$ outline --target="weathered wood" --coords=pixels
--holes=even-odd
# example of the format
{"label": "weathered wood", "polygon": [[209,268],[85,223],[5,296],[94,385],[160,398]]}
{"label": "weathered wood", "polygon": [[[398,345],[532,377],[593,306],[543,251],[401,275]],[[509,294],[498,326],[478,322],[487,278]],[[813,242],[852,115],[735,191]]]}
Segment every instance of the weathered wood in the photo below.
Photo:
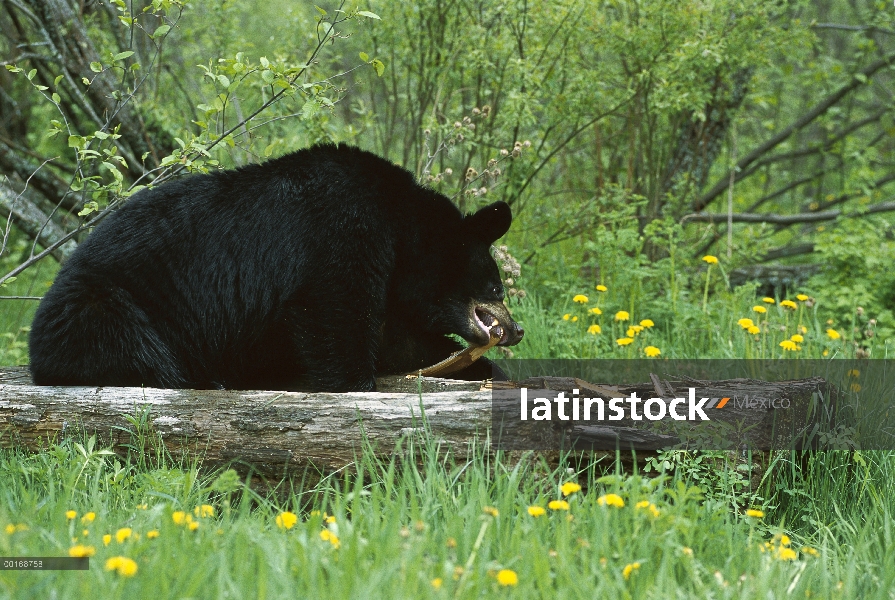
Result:
{"label": "weathered wood", "polygon": [[[32,385],[26,369],[0,369],[0,446],[36,450],[68,436],[97,435],[100,442],[124,453],[137,439],[160,440],[172,456],[200,459],[205,466],[241,465],[275,478],[308,467],[328,473],[354,461],[365,443],[383,455],[391,454],[402,435],[422,431],[424,426],[443,447],[463,457],[471,444],[484,442],[492,432],[493,419],[512,391],[491,390],[477,382],[395,377],[378,380],[378,393],[310,393],[255,391],[179,390],[144,388],[44,387]],[[805,410],[819,398],[835,399],[835,393],[822,378],[773,383],[749,380],[694,382],[656,382],[627,386],[596,385],[570,378],[532,378],[519,384],[501,383],[498,388],[512,385],[570,391],[575,387],[606,398],[638,393],[642,398],[681,392],[687,386],[698,385],[703,395],[758,394],[790,398],[794,409],[788,411],[736,409],[717,411],[712,420],[751,426],[762,433],[761,441],[773,445],[772,432],[783,432],[788,418],[804,429]],[[503,448],[511,450],[569,447],[606,449],[615,445],[647,451],[672,444],[681,439],[672,431],[654,431],[629,421],[592,424],[513,420],[501,427]],[[136,432],[126,416],[145,415],[146,431]],[[509,407],[511,414],[518,415],[518,403]]]}

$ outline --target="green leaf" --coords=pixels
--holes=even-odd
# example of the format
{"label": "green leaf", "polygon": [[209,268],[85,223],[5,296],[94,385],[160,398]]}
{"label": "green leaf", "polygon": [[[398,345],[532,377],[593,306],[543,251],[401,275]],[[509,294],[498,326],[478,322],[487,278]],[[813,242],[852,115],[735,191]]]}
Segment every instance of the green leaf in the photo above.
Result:
{"label": "green leaf", "polygon": [[96,131],[95,133],[94,131],[94,136],[98,139],[103,140],[107,139],[109,136],[109,134],[102,131]]}
{"label": "green leaf", "polygon": [[36,69],[33,69],[27,73],[27,77],[29,80],[33,80],[34,76],[36,75],[37,71]]}
{"label": "green leaf", "polygon": [[13,282],[17,279],[15,276],[7,278],[1,285],[0,283],[0,287],[5,287],[9,284]]}
{"label": "green leaf", "polygon": [[265,57],[260,57],[259,61],[263,68],[268,69],[270,64],[269,60]]}
{"label": "green leaf", "polygon": [[855,75],[855,79],[862,83],[866,84],[868,80],[868,79],[866,75],[862,73],[859,73]]}
{"label": "green leaf", "polygon": [[68,138],[68,146],[73,148],[77,148],[79,149],[84,147],[85,141],[83,137],[75,135],[70,135]]}
{"label": "green leaf", "polygon": [[156,29],[152,36],[154,40],[159,37],[164,36],[170,31],[171,27],[167,24],[163,24]]}
{"label": "green leaf", "polygon": [[135,53],[132,51],[127,51],[116,54],[113,58],[114,61],[117,61],[125,59],[133,55]]}
{"label": "green leaf", "polygon": [[369,55],[364,52],[360,52],[359,55],[360,59],[365,62],[367,62],[369,59]]}
{"label": "green leaf", "polygon": [[383,62],[378,59],[374,59],[371,63],[377,73],[377,75],[381,77],[385,70],[385,66]]}
{"label": "green leaf", "polygon": [[372,19],[381,20],[379,16],[374,13],[367,11],[358,11],[357,15]]}
{"label": "green leaf", "polygon": [[325,16],[327,13],[326,11],[318,6],[315,5],[314,8],[320,13]]}
{"label": "green leaf", "polygon": [[11,72],[14,73],[18,73],[22,71],[22,69],[17,67],[14,65],[5,65],[6,69]]}
{"label": "green leaf", "polygon": [[53,86],[58,86],[59,82],[63,79],[64,76],[62,75],[58,75],[54,80]]}
{"label": "green leaf", "polygon": [[98,210],[98,206],[97,202],[90,201],[92,202],[86,202],[82,210],[78,212],[78,216],[86,216]]}
{"label": "green leaf", "polygon": [[86,77],[82,77],[82,82],[85,86],[89,86],[90,84],[90,79],[89,81]]}
{"label": "green leaf", "polygon": [[99,62],[90,62],[90,70],[97,73],[102,72],[103,68],[102,64]]}
{"label": "green leaf", "polygon": [[61,102],[61,98],[58,93],[56,93],[54,92],[51,97],[54,103],[58,104]]}
{"label": "green leaf", "polygon": [[271,84],[276,78],[275,74],[269,69],[262,72],[261,75],[263,81],[268,84]]}
{"label": "green leaf", "polygon": [[218,75],[217,78],[218,82],[225,88],[227,88],[230,86],[230,82],[229,78],[224,75]]}
{"label": "green leaf", "polygon": [[302,118],[307,119],[311,117],[319,111],[319,103],[314,100],[308,100],[302,107]]}

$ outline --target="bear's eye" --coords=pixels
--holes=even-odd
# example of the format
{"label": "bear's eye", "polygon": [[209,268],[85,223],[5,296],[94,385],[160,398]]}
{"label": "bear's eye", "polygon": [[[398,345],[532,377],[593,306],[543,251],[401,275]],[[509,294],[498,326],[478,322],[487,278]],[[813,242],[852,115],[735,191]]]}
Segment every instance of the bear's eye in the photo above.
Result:
{"label": "bear's eye", "polygon": [[493,294],[498,297],[503,297],[503,291],[502,286],[495,286],[492,290]]}

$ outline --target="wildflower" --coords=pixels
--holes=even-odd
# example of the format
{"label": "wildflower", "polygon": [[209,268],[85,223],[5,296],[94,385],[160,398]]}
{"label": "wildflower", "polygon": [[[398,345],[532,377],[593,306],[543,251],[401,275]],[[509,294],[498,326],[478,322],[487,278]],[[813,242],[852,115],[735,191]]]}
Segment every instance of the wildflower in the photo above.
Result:
{"label": "wildflower", "polygon": [[148,539],[154,539],[158,537],[159,535],[159,531],[157,530],[151,530],[146,533],[147,540]]}
{"label": "wildflower", "polygon": [[588,300],[587,296],[580,294],[573,296],[573,302],[578,303],[585,304],[589,301]]}
{"label": "wildflower", "polygon": [[630,319],[630,314],[626,311],[620,311],[616,313],[615,318],[616,321],[626,321]]}
{"label": "wildflower", "polygon": [[780,306],[783,307],[789,308],[794,310],[798,307],[796,303],[790,300],[784,300],[780,302]]}
{"label": "wildflower", "polygon": [[798,334],[793,334],[795,335],[791,336],[790,340],[796,343],[801,343],[804,341],[804,337],[802,335]]}
{"label": "wildflower", "polygon": [[804,546],[801,548],[801,552],[804,553],[808,554],[815,557],[819,556],[819,552],[815,549],[811,547]]}
{"label": "wildflower", "polygon": [[836,340],[841,338],[841,335],[834,329],[827,329],[826,332],[827,336],[832,340]]}
{"label": "wildflower", "polygon": [[577,322],[578,320],[578,316],[574,316],[571,318],[571,322]]}
{"label": "wildflower", "polygon": [[443,584],[443,582],[442,578],[435,578],[430,581],[433,588],[437,590],[441,588]]}
{"label": "wildflower", "polygon": [[781,546],[789,546],[791,543],[791,538],[787,535],[782,533],[779,537],[779,542]]}
{"label": "wildflower", "polygon": [[799,294],[796,296],[797,300],[798,300],[803,302],[809,299],[809,296],[808,296],[804,294]]}
{"label": "wildflower", "polygon": [[276,517],[275,521],[277,526],[281,529],[291,529],[296,523],[298,519],[294,513],[286,511],[287,512],[282,512]]}
{"label": "wildflower", "polygon": [[104,546],[108,546],[111,542],[112,538],[111,534],[105,534],[102,538]]}
{"label": "wildflower", "polygon": [[568,313],[567,313],[563,315],[562,319],[567,321],[570,319],[571,315]]}
{"label": "wildflower", "polygon": [[774,298],[769,297],[766,297],[762,298],[762,301],[768,304],[775,304],[775,302]]}
{"label": "wildflower", "polygon": [[69,510],[67,511],[66,511],[65,515],[68,520],[72,520],[76,518],[77,516],[77,512],[73,510]]}
{"label": "wildflower", "polygon": [[565,482],[561,487],[561,491],[564,496],[568,496],[581,490],[581,486],[579,484],[572,482]]}
{"label": "wildflower", "polygon": [[684,554],[691,557],[693,556],[693,551],[691,548],[687,547],[682,547],[681,551]]}
{"label": "wildflower", "polygon": [[746,331],[750,334],[756,335],[761,333],[761,331],[759,327],[754,325],[749,327]]}
{"label": "wildflower", "polygon": [[484,513],[493,517],[497,517],[499,516],[499,512],[497,508],[489,506],[486,506],[482,508]]}
{"label": "wildflower", "polygon": [[180,525],[191,520],[187,514],[183,511],[176,511],[172,513],[172,519],[175,524]]}
{"label": "wildflower", "polygon": [[626,332],[626,336],[629,337],[634,337],[637,333],[637,332],[633,327],[629,327]]}
{"label": "wildflower", "polygon": [[597,307],[593,307],[589,309],[589,312],[595,315],[601,315],[602,313],[601,309]]}
{"label": "wildflower", "polygon": [[847,376],[852,378],[856,378],[860,376],[860,370],[856,369],[852,369],[847,372]]}
{"label": "wildflower", "polygon": [[502,586],[516,586],[518,583],[518,576],[516,572],[512,570],[506,569],[501,569],[497,574],[497,579],[498,583]]}
{"label": "wildflower", "polygon": [[625,346],[630,344],[634,341],[632,338],[628,337],[624,337],[616,340],[618,345],[621,346]]}
{"label": "wildflower", "polygon": [[660,513],[656,506],[652,503],[646,500],[638,502],[635,506],[636,509],[647,509],[653,517],[658,517]]}
{"label": "wildflower", "polygon": [[561,500],[553,500],[548,503],[548,508],[555,511],[562,510],[569,510],[569,505],[567,501]]}
{"label": "wildflower", "polygon": [[87,537],[89,534],[89,530],[85,529],[82,531],[82,535],[85,537]]}
{"label": "wildflower", "polygon": [[856,393],[861,391],[862,387],[859,383],[853,382],[850,386],[851,391],[855,392]]}
{"label": "wildflower", "polygon": [[81,545],[75,545],[69,549],[69,556],[77,558],[85,557],[89,557],[95,555],[95,549],[93,546]]}
{"label": "wildflower", "polygon": [[148,508],[148,504],[144,503],[136,506],[137,509],[142,510],[147,510]]}
{"label": "wildflower", "polygon": [[718,258],[712,255],[707,255],[703,257],[702,256],[702,260],[710,265],[717,264],[719,263]]}
{"label": "wildflower", "polygon": [[81,519],[82,522],[92,522],[94,521],[96,516],[95,512],[88,512],[83,515]]}
{"label": "wildflower", "polygon": [[779,344],[784,350],[789,351],[795,351],[799,349],[795,342],[791,340],[784,340]]}
{"label": "wildflower", "polygon": [[766,313],[768,311],[767,310],[764,306],[758,305],[754,306],[753,306],[752,310],[757,313],[762,314]]}
{"label": "wildflower", "polygon": [[654,357],[660,355],[661,353],[660,349],[654,346],[647,346],[644,350],[645,354],[649,357]]}
{"label": "wildflower", "polygon": [[528,514],[533,517],[538,517],[544,515],[546,512],[544,508],[540,506],[529,506],[527,510]]}
{"label": "wildflower", "polygon": [[623,508],[625,504],[623,499],[619,495],[612,493],[606,495],[600,496],[597,501],[599,505],[604,506],[615,506],[619,508]]}
{"label": "wildflower", "polygon": [[122,543],[130,537],[133,531],[129,528],[121,528],[116,532],[115,536],[117,543]]}
{"label": "wildflower", "polygon": [[336,534],[333,533],[327,529],[325,529],[320,532],[320,536],[321,540],[329,542],[334,548],[338,549],[340,546],[340,541]]}
{"label": "wildflower", "polygon": [[746,516],[761,519],[766,515],[763,511],[755,509],[749,509],[745,511]]}
{"label": "wildflower", "polygon": [[605,292],[609,289],[604,285],[600,284],[595,287],[596,290],[601,292]]}
{"label": "wildflower", "polygon": [[193,512],[196,516],[203,517],[213,517],[215,513],[215,510],[213,506],[206,504],[196,507]]}
{"label": "wildflower", "polygon": [[779,547],[777,554],[777,558],[780,560],[796,560],[798,557],[798,553],[790,548],[783,547]]}
{"label": "wildflower", "polygon": [[105,566],[106,571],[117,571],[118,574],[122,576],[129,577],[135,575],[138,569],[137,564],[134,560],[121,556],[118,556],[107,559]]}
{"label": "wildflower", "polygon": [[191,520],[187,525],[189,531],[196,531],[199,527],[199,523]]}
{"label": "wildflower", "polygon": [[754,322],[749,318],[742,318],[737,321],[737,322],[743,329],[747,329],[750,327],[754,326]]}
{"label": "wildflower", "polygon": [[640,321],[640,326],[641,326],[645,328],[650,328],[654,326],[654,322],[650,319],[645,319]]}
{"label": "wildflower", "polygon": [[446,546],[449,548],[456,548],[457,544],[457,542],[455,538],[451,537],[449,538],[448,538],[446,542]]}
{"label": "wildflower", "polygon": [[593,324],[588,327],[587,332],[588,333],[594,335],[601,333],[601,328],[598,324]]}
{"label": "wildflower", "polygon": [[626,565],[623,569],[622,573],[625,580],[627,581],[635,570],[639,569],[641,565],[639,562],[635,562]]}

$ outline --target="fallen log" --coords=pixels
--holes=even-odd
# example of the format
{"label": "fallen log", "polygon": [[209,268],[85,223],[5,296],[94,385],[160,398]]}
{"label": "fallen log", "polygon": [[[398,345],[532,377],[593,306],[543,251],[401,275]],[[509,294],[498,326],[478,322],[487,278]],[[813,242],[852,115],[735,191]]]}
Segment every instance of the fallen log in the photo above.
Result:
{"label": "fallen log", "polygon": [[[0,369],[0,446],[35,451],[68,437],[96,435],[100,444],[123,454],[134,448],[135,440],[159,440],[174,459],[199,460],[206,467],[234,466],[273,478],[309,468],[330,473],[354,461],[366,443],[378,454],[391,455],[402,436],[425,431],[444,448],[463,458],[472,445],[501,436],[501,450],[561,449],[630,449],[649,452],[681,442],[680,432],[657,431],[629,422],[576,423],[504,419],[508,415],[519,415],[518,387],[570,392],[578,388],[607,398],[637,393],[642,397],[679,393],[682,386],[695,385],[692,381],[662,382],[655,378],[650,383],[619,386],[592,384],[574,378],[536,377],[518,383],[499,382],[495,391],[486,383],[440,379],[393,377],[378,380],[379,392],[338,394],[256,391],[180,390],[145,388],[44,387],[32,385],[26,368]],[[835,404],[836,390],[821,377],[773,383],[749,380],[696,382],[709,393],[721,396],[745,391],[788,398],[794,408],[786,417],[780,410],[745,408],[718,411],[718,421],[730,428],[734,422],[760,433],[756,438],[773,445],[793,440],[775,439],[787,417],[802,432],[815,421],[805,415],[825,413],[816,406],[818,399]],[[129,416],[144,424],[145,431],[135,431]]]}

